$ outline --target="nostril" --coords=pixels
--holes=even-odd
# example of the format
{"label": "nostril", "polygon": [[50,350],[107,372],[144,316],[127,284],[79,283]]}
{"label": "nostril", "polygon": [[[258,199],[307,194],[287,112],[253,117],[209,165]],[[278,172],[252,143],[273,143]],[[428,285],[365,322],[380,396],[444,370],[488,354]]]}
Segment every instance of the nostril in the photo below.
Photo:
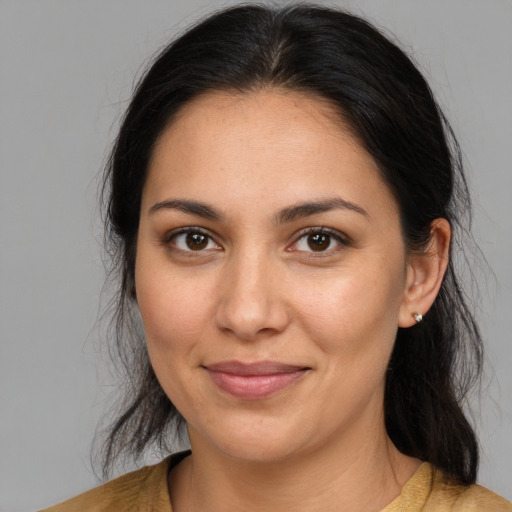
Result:
{"label": "nostril", "polygon": [[233,300],[222,303],[217,309],[215,321],[219,330],[225,333],[230,333],[241,339],[251,340],[260,337],[270,336],[283,331],[289,323],[289,318],[286,309],[276,301],[261,301],[257,302],[246,300]]}

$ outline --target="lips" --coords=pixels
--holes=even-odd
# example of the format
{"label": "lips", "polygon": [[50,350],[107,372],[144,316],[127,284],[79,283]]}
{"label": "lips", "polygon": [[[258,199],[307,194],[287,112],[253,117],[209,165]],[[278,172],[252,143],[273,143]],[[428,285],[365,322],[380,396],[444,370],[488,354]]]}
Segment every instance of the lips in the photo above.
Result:
{"label": "lips", "polygon": [[235,361],[228,361],[204,366],[215,385],[223,391],[238,399],[253,400],[266,398],[290,386],[303,377],[310,368],[269,361],[247,364]]}

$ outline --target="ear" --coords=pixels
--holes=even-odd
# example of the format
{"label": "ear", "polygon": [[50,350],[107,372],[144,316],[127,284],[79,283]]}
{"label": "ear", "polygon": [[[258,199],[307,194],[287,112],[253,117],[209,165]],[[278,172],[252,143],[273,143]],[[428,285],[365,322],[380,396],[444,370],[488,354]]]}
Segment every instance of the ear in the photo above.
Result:
{"label": "ear", "polygon": [[399,327],[410,327],[416,323],[414,316],[418,312],[424,317],[432,305],[438,293],[449,262],[449,253],[451,234],[450,224],[443,218],[437,218],[430,225],[431,238],[427,249],[421,253],[411,253],[407,267],[406,284],[399,314]]}

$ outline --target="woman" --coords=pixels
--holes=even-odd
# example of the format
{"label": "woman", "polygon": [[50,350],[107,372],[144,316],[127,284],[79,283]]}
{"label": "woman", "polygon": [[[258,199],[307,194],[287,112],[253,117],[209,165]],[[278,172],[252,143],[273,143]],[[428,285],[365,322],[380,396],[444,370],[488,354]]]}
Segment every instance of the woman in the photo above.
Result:
{"label": "woman", "polygon": [[[512,510],[511,503],[475,484],[478,462],[477,439],[460,405],[481,363],[481,339],[454,271],[450,253],[470,207],[457,144],[423,77],[403,52],[363,20],[342,12],[305,5],[279,9],[246,5],[220,12],[188,31],[160,54],[139,85],[122,124],[107,171],[108,229],[121,278],[118,312],[119,343],[133,386],[122,415],[113,426],[105,451],[105,469],[123,454],[139,455],[155,443],[165,448],[172,429],[186,421],[192,451],[171,456],[158,465],[136,471],[49,510],[156,510],[160,511],[259,510]],[[146,344],[132,336],[133,346],[128,349],[126,325],[140,311]]]}

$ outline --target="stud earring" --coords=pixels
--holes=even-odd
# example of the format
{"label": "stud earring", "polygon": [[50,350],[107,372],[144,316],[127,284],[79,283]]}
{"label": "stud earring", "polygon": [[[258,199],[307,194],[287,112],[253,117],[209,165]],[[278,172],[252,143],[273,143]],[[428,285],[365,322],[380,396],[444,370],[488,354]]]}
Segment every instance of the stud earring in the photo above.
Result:
{"label": "stud earring", "polygon": [[414,313],[413,316],[416,322],[419,323],[423,320],[423,315],[420,313]]}

